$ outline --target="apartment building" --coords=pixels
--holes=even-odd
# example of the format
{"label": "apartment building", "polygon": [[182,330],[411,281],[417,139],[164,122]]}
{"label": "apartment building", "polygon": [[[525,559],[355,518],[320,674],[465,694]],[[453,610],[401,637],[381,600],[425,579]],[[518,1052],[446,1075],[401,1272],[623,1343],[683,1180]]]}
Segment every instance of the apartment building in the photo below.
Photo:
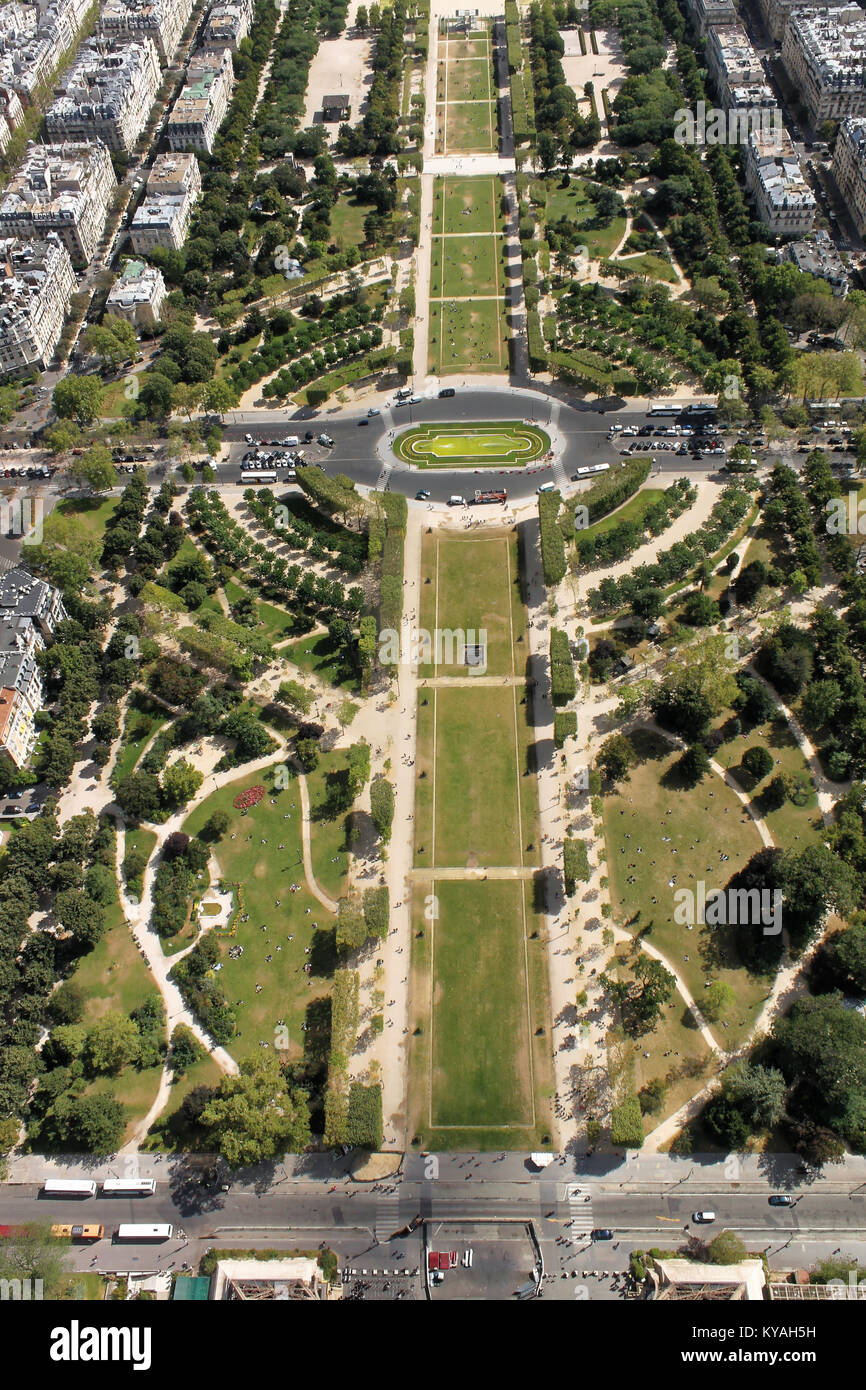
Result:
{"label": "apartment building", "polygon": [[171,62],[192,12],[192,0],[107,0],[100,11],[99,30],[106,36],[121,40],[150,38],[156,47],[160,62],[165,67]]}
{"label": "apartment building", "polygon": [[103,144],[68,143],[44,146],[30,143],[19,168],[0,197],[0,235],[42,236],[52,230],[57,231],[75,265],[88,265],[96,250],[117,185],[108,150]]}
{"label": "apartment building", "polygon": [[[792,12],[806,8],[802,0],[758,0],[758,8],[764,27],[776,42],[781,42],[785,35]],[[851,0],[822,0],[821,9],[836,8],[845,8],[851,5]]]}
{"label": "apartment building", "polygon": [[833,159],[833,171],[837,185],[859,234],[866,237],[866,117],[847,118],[841,122],[836,142]]}
{"label": "apartment building", "polygon": [[100,140],[111,150],[130,153],[146,126],[161,80],[157,51],[151,38],[112,42],[103,39],[93,39],[84,44],[64,79],[58,95],[46,113],[46,129],[51,140]]}
{"label": "apartment building", "polygon": [[44,239],[20,240],[12,237],[0,244],[0,377],[21,375],[32,369],[43,369],[50,360],[61,333],[76,279],[68,252],[56,232],[49,232]]}
{"label": "apartment building", "polygon": [[233,83],[233,70],[230,50],[226,48],[219,54],[206,52],[197,54],[190,60],[185,85],[174,106],[166,126],[166,134],[170,147],[175,150],[197,149],[212,153],[217,132],[229,105]]}
{"label": "apartment building", "polygon": [[824,121],[866,114],[866,14],[857,4],[843,8],[794,11],[790,18],[782,45],[782,60],[792,84],[806,107],[814,128]]}
{"label": "apartment building", "polygon": [[689,18],[694,29],[701,38],[705,37],[710,26],[717,25],[730,25],[736,23],[737,15],[732,0],[687,0]]}
{"label": "apartment building", "polygon": [[755,202],[758,217],[776,236],[796,236],[812,230],[816,211],[816,202],[806,181],[787,132],[777,129],[771,133],[751,132],[745,146],[745,175],[747,187]]}
{"label": "apartment building", "polygon": [[160,270],[139,260],[129,260],[107,297],[106,312],[125,319],[135,327],[154,324],[160,319],[161,309],[166,296],[166,285]]}
{"label": "apartment building", "polygon": [[25,103],[30,103],[39,87],[49,84],[61,56],[75,44],[85,17],[93,0],[35,0],[34,4],[14,1],[0,6],[0,83],[12,87]]}
{"label": "apartment building", "polygon": [[796,265],[800,271],[811,274],[826,281],[832,288],[834,297],[846,298],[849,287],[848,269],[827,230],[818,230],[807,240],[791,242],[786,247],[787,258]]}
{"label": "apartment building", "polygon": [[131,227],[131,237],[134,250],[139,255],[148,253],[158,246],[178,251],[185,243],[194,207],[201,191],[201,175],[196,155],[171,153],[157,156],[148,179],[145,198],[135,213]]}
{"label": "apartment building", "polygon": [[36,653],[47,645],[60,622],[68,616],[59,591],[45,581],[36,578],[18,567],[0,576],[0,751],[5,751],[19,768],[28,761],[38,736],[34,718],[45,702]]}
{"label": "apartment building", "polygon": [[235,53],[241,41],[249,33],[252,21],[253,9],[252,0],[224,0],[211,8],[201,44],[203,50],[222,52],[226,47]]}
{"label": "apartment building", "polygon": [[731,105],[730,92],[732,88],[753,86],[763,81],[763,69],[742,25],[736,23],[711,26],[707,35],[706,56],[708,72],[722,105],[727,109]]}

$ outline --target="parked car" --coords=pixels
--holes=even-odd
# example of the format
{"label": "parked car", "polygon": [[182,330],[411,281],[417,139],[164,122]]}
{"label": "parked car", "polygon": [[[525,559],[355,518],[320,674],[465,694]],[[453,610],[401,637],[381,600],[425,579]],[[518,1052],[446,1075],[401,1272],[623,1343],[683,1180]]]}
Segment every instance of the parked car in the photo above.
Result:
{"label": "parked car", "polygon": [[357,422],[359,426],[368,426],[370,420],[366,417],[361,417]]}
{"label": "parked car", "polygon": [[692,1219],[696,1224],[711,1224],[715,1222],[716,1218],[716,1213],[711,1210],[702,1210],[693,1212]]}

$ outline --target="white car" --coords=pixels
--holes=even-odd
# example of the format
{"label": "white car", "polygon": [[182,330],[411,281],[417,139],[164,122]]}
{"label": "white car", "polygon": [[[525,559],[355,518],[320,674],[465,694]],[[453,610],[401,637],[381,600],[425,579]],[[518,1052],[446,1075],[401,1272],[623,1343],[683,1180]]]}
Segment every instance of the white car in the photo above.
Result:
{"label": "white car", "polygon": [[244,436],[246,444],[252,444],[255,442],[253,436],[248,433]]}
{"label": "white car", "polygon": [[423,398],[419,395],[412,395],[409,399],[409,404],[416,404],[421,403]]}
{"label": "white car", "polygon": [[693,1213],[692,1219],[695,1224],[711,1224],[715,1222],[716,1218],[716,1213],[711,1210],[700,1210]]}
{"label": "white car", "polygon": [[638,432],[636,427],[630,426],[622,430],[623,437],[627,437],[636,436]]}
{"label": "white car", "polygon": [[380,408],[372,407],[368,409],[367,415],[369,419],[380,415],[381,413]]}
{"label": "white car", "polygon": [[610,426],[610,432],[613,433],[621,432],[623,430],[623,426],[619,423],[615,423]]}

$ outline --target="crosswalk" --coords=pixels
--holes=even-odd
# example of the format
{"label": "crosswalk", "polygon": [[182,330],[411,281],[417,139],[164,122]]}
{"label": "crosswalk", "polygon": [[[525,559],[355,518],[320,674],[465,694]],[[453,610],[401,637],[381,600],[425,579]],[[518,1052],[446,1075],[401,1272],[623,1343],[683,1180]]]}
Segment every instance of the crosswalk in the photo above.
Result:
{"label": "crosswalk", "polygon": [[374,1232],[376,1239],[379,1243],[385,1242],[400,1228],[399,1203],[399,1194],[387,1194],[379,1197],[377,1201]]}
{"label": "crosswalk", "polygon": [[579,1238],[588,1234],[594,1228],[593,1209],[591,1194],[587,1190],[575,1185],[570,1185],[567,1193],[570,1219],[569,1224],[569,1234],[574,1238]]}

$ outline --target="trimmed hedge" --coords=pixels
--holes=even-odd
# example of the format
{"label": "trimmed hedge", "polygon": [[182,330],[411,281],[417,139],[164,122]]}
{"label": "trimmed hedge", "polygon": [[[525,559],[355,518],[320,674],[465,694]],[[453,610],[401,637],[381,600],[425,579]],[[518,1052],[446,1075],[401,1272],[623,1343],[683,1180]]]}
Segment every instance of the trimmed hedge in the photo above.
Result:
{"label": "trimmed hedge", "polygon": [[644,1127],[638,1099],[633,1095],[612,1109],[611,1140],[614,1145],[633,1148],[641,1148],[644,1141]]}
{"label": "trimmed hedge", "polygon": [[558,490],[538,494],[538,502],[542,561],[545,584],[549,587],[555,586],[564,578],[567,569],[565,545],[561,530],[557,524],[557,518],[562,499]]}
{"label": "trimmed hedge", "polygon": [[574,894],[578,882],[587,883],[590,879],[591,873],[589,862],[587,845],[585,840],[567,836],[563,843],[563,868],[566,893],[570,896]]}
{"label": "trimmed hedge", "polygon": [[363,894],[363,915],[368,937],[383,940],[387,937],[390,911],[389,890],[387,886],[366,887]]}
{"label": "trimmed hedge", "polygon": [[383,1131],[383,1118],[382,1091],[379,1085],[365,1086],[359,1082],[352,1082],[349,1092],[347,1115],[345,1129],[345,1142],[353,1147],[363,1148],[376,1152],[381,1148]]}
{"label": "trimmed hedge", "polygon": [[554,740],[556,748],[562,748],[567,738],[577,736],[577,713],[573,711],[556,711],[554,717]]}
{"label": "trimmed hedge", "polygon": [[576,683],[572,658],[567,634],[563,631],[551,627],[550,636],[551,696],[554,706],[566,705],[576,695]]}

